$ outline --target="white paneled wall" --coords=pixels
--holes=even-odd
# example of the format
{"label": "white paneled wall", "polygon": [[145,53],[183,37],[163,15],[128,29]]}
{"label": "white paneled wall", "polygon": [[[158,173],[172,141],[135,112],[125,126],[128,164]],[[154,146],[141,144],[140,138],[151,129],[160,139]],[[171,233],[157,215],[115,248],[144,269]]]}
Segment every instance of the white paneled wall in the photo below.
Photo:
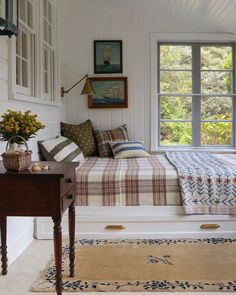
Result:
{"label": "white paneled wall", "polygon": [[[10,40],[6,37],[0,37],[0,116],[6,109],[19,110],[24,111],[29,110],[38,115],[38,119],[43,122],[46,127],[44,130],[40,130],[37,137],[29,141],[29,146],[33,153],[33,160],[39,160],[37,141],[44,138],[55,136],[59,134],[59,123],[61,120],[65,120],[65,111],[63,107],[55,107],[17,101],[9,100],[8,95],[8,81],[9,75],[8,71],[9,67],[8,47]],[[34,226],[32,217],[23,218],[17,217],[8,217],[8,232],[7,236],[8,244],[8,258],[10,264],[29,244],[33,238],[33,228]],[[0,142],[0,156],[4,151],[6,146],[6,142]]]}
{"label": "white paneled wall", "polygon": [[[148,61],[144,57],[145,53],[143,25],[142,12],[143,1],[137,0],[134,9],[132,1],[103,1],[105,0],[93,1],[82,0],[76,1],[71,0],[69,6],[66,5],[66,1],[62,1],[65,19],[70,20],[70,27],[74,27],[76,32],[72,39],[70,34],[63,33],[63,56],[61,68],[64,74],[63,81],[63,86],[68,87],[86,73],[93,77],[93,40],[112,39],[121,39],[123,42],[123,74],[113,74],[112,76],[128,76],[128,109],[106,109],[102,110],[94,109],[88,109],[87,104],[87,97],[80,95],[82,85],[72,90],[70,94],[66,97],[66,118],[68,122],[75,123],[84,121],[88,118],[91,119],[95,126],[103,128],[114,128],[124,123],[128,125],[129,136],[132,138],[149,141],[145,137],[145,113],[147,110],[148,98],[144,99],[145,95],[146,72],[144,62]],[[67,22],[65,28],[67,31],[69,27]],[[70,44],[69,48],[65,44]]]}
{"label": "white paneled wall", "polygon": [[136,140],[144,140],[146,148],[150,148],[150,77],[151,73],[150,58],[150,33],[155,32],[169,33],[182,32],[226,32],[230,33],[236,31],[236,21],[234,16],[236,12],[235,0],[134,0],[59,0],[63,12],[62,21],[64,25],[61,34],[63,56],[61,65],[62,69],[62,84],[67,88],[77,81],[86,73],[93,77],[93,40],[100,39],[123,39],[123,76],[128,76],[128,109],[112,109],[106,110],[88,109],[86,96],[80,96],[81,86],[72,90],[70,94],[66,96],[66,117],[68,122],[73,123],[81,122],[90,117],[95,126],[103,128],[113,128],[123,123],[127,123],[130,137]]}

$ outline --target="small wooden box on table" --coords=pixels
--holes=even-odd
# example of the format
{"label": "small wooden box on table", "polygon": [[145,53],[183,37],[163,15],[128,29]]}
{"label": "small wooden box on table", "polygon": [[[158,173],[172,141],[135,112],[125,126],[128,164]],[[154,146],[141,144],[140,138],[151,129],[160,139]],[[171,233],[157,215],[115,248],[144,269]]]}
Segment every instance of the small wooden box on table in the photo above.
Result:
{"label": "small wooden box on table", "polygon": [[47,216],[52,217],[54,224],[54,244],[56,275],[56,289],[57,295],[62,295],[62,277],[61,273],[62,267],[62,241],[61,220],[64,211],[69,207],[69,230],[70,258],[70,276],[74,276],[74,250],[75,228],[75,170],[79,163],[66,163],[44,162],[45,165],[50,165],[50,170],[35,172],[30,170],[20,171],[6,171],[1,161],[0,163],[0,226],[1,232],[2,272],[3,276],[7,274],[7,216],[33,216],[37,217]]}

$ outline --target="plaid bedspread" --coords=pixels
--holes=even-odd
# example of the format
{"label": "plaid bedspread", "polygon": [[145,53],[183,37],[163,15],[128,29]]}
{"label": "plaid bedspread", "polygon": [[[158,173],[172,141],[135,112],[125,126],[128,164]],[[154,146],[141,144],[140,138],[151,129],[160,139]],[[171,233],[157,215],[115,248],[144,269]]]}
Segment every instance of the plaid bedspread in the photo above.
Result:
{"label": "plaid bedspread", "polygon": [[185,213],[190,214],[236,214],[236,166],[235,155],[228,156],[197,152],[196,153],[180,152],[169,152],[165,154],[170,161],[177,169]]}
{"label": "plaid bedspread", "polygon": [[86,158],[77,169],[76,184],[76,205],[81,206],[116,206],[167,205],[181,205],[181,200],[179,187],[176,170],[169,162],[164,155],[158,155],[147,158],[121,159],[93,157]]}

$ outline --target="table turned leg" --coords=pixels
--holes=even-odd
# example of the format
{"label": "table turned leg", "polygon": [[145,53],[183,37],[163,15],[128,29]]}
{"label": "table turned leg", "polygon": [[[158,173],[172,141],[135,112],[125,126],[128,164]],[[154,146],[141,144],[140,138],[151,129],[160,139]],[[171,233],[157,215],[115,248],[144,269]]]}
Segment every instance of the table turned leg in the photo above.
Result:
{"label": "table turned leg", "polygon": [[74,277],[74,270],[75,262],[74,264],[75,256],[75,245],[74,247],[75,239],[75,202],[73,201],[70,206],[69,209],[69,250],[70,250],[69,254],[70,266],[69,264],[70,272],[70,277]]}
{"label": "table turned leg", "polygon": [[55,269],[56,289],[57,295],[61,295],[62,293],[62,249],[62,237],[61,222],[61,218],[53,218],[54,226],[53,228],[54,232],[54,245],[55,265]]}
{"label": "table turned leg", "polygon": [[2,275],[6,275],[7,273],[7,217],[5,216],[0,216],[0,221],[1,239],[1,253],[2,271]]}

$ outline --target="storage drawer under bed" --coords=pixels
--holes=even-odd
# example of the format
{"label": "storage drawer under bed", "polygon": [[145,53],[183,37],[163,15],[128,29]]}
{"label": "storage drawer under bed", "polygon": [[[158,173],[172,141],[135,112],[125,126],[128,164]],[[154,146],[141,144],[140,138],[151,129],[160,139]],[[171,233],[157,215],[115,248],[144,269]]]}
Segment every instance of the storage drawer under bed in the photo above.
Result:
{"label": "storage drawer under bed", "polygon": [[[76,238],[150,238],[206,238],[215,237],[220,238],[224,237],[229,238],[236,238],[236,217],[227,215],[184,215],[181,206],[160,206],[157,208],[142,208],[138,207],[134,208],[120,207],[107,208],[101,207],[76,207]],[[44,218],[36,218],[36,237],[40,239],[52,238],[52,233],[51,220]],[[67,234],[67,211],[63,219],[63,233]]]}

